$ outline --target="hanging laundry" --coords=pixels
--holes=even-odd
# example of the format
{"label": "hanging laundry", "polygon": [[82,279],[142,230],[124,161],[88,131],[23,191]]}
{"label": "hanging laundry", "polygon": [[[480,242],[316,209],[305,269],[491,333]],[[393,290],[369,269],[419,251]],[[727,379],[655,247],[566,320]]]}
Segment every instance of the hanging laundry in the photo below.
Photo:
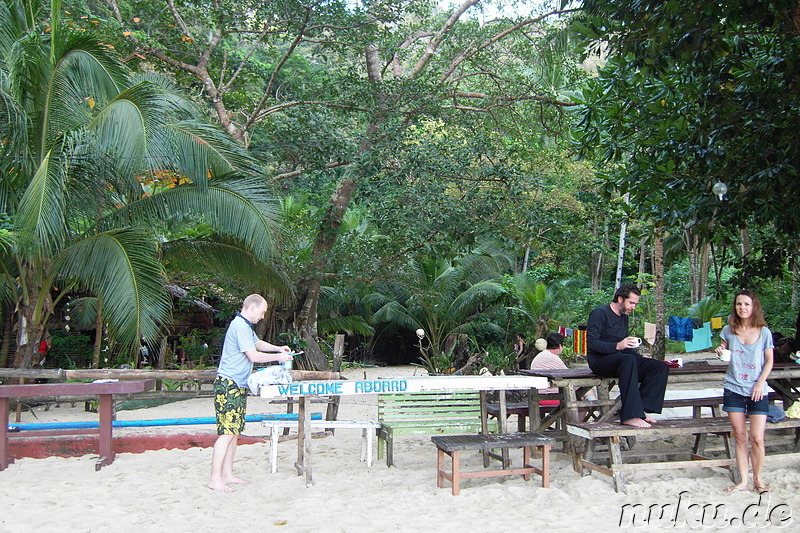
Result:
{"label": "hanging laundry", "polygon": [[585,355],[587,352],[587,339],[586,330],[575,329],[573,335],[573,354]]}
{"label": "hanging laundry", "polygon": [[681,341],[691,341],[693,338],[693,322],[691,318],[676,317],[670,316],[669,319],[669,339]]}
{"label": "hanging laundry", "polygon": [[719,329],[723,328],[723,318],[721,317],[712,317],[711,320],[711,328],[714,329]]}
{"label": "hanging laundry", "polygon": [[566,337],[572,337],[574,333],[574,329],[572,328],[566,328],[565,338]]}
{"label": "hanging laundry", "polygon": [[651,345],[655,343],[656,331],[656,326],[654,323],[644,322],[644,339]]}
{"label": "hanging laundry", "polygon": [[708,349],[712,346],[712,341],[711,322],[705,322],[702,327],[693,330],[693,340],[685,342],[685,349],[686,353]]}
{"label": "hanging laundry", "polygon": [[560,326],[557,331],[560,334],[565,337],[567,336],[566,333],[566,327]]}

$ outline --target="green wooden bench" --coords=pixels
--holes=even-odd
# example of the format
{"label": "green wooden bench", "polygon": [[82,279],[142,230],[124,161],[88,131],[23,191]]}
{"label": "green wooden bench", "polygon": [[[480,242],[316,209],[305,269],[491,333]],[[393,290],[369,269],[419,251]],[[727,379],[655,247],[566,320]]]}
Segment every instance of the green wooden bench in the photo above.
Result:
{"label": "green wooden bench", "polygon": [[378,399],[378,421],[381,425],[377,432],[378,440],[378,460],[383,457],[385,448],[387,466],[394,466],[393,453],[395,435],[426,435],[480,433],[484,431],[484,423],[486,423],[486,431],[498,431],[498,420],[487,421],[481,411],[480,391],[450,391],[445,392],[416,393],[380,395]]}

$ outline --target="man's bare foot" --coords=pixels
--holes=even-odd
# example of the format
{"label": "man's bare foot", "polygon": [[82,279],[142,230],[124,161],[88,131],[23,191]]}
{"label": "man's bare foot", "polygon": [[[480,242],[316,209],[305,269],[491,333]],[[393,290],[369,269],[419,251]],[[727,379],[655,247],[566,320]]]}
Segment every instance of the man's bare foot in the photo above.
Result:
{"label": "man's bare foot", "polygon": [[769,487],[765,484],[763,482],[757,481],[755,482],[754,483],[754,490],[759,493],[763,493],[771,491]]}
{"label": "man's bare foot", "polygon": [[656,424],[657,422],[658,421],[648,416],[645,416],[644,421],[650,424]]}
{"label": "man's bare foot", "polygon": [[226,493],[235,492],[232,488],[228,487],[227,484],[220,482],[209,482],[208,487],[213,490]]}
{"label": "man's bare foot", "polygon": [[734,485],[725,489],[725,492],[731,493],[734,492],[743,491],[747,491],[748,487],[746,482],[745,482]]}
{"label": "man's bare foot", "polygon": [[651,427],[651,424],[640,418],[632,418],[622,422],[623,425],[628,425],[634,427],[647,428]]}
{"label": "man's bare foot", "polygon": [[247,484],[251,482],[233,475],[231,475],[231,476],[225,479],[224,478],[224,483],[227,484]]}

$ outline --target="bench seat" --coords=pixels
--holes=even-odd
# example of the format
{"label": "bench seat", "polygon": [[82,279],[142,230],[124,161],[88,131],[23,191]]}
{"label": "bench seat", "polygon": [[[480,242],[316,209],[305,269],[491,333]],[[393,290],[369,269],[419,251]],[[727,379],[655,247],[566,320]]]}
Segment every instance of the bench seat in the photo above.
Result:
{"label": "bench seat", "polygon": [[394,437],[398,435],[441,435],[448,434],[479,433],[492,430],[496,432],[499,424],[496,420],[486,421],[482,415],[479,391],[449,391],[447,392],[427,392],[400,394],[383,394],[378,397],[378,420],[380,424],[378,431],[378,459],[382,458],[385,449],[387,466],[394,465],[393,449]]}
{"label": "bench seat", "polygon": [[[444,479],[450,480],[452,487],[452,495],[459,495],[461,479],[470,478],[522,475],[524,480],[529,481],[531,473],[541,475],[543,488],[549,488],[549,455],[551,446],[556,440],[538,433],[519,433],[510,433],[483,435],[460,435],[432,436],[431,441],[437,446],[437,487],[444,488]],[[491,449],[513,449],[523,448],[523,461],[520,468],[509,468],[505,467],[495,470],[486,470],[463,472],[460,468],[460,451],[472,450],[487,451]],[[542,463],[540,468],[531,465],[531,447],[536,447],[541,451]],[[445,470],[444,455],[449,455],[451,459],[451,472]]]}
{"label": "bench seat", "polygon": [[[701,467],[724,467],[730,470],[732,480],[736,482],[738,478],[735,462],[735,455],[732,449],[729,436],[731,429],[729,418],[721,416],[716,417],[667,419],[661,420],[649,428],[640,428],[609,422],[569,423],[567,429],[571,435],[585,439],[587,443],[582,457],[578,457],[582,475],[586,475],[594,470],[613,477],[616,492],[625,492],[625,473],[643,469],[667,469]],[[691,460],[625,464],[621,452],[620,437],[648,437],[652,439],[665,439],[681,435],[696,435],[695,442],[691,454]],[[711,459],[704,456],[705,435],[714,434],[721,436],[723,440],[725,458]],[[800,445],[800,419],[787,418],[777,423],[767,423],[766,430],[785,429],[795,429],[795,453]],[[608,445],[610,465],[606,467],[593,462],[595,439],[604,439]]]}
{"label": "bench seat", "polygon": [[[309,421],[309,427],[313,429],[362,429],[362,444],[361,461],[366,463],[367,468],[372,465],[372,449],[373,435],[380,426],[379,422],[367,421],[354,421],[338,420],[334,421],[326,420],[317,420],[313,419]],[[299,424],[298,420],[265,420],[261,424],[270,430],[270,465],[272,474],[277,472],[277,447],[279,434],[279,430],[284,428],[293,429],[297,429]]]}

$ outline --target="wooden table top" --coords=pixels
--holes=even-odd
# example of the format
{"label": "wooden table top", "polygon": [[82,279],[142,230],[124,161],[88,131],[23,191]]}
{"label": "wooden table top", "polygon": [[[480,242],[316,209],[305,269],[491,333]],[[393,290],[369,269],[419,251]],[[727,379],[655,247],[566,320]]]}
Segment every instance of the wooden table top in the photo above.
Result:
{"label": "wooden table top", "polygon": [[9,385],[0,385],[0,398],[20,398],[44,396],[58,396],[115,394],[144,392],[153,389],[155,384],[155,380],[144,380],[140,381],[121,381],[98,383],[83,383],[79,382]]}

